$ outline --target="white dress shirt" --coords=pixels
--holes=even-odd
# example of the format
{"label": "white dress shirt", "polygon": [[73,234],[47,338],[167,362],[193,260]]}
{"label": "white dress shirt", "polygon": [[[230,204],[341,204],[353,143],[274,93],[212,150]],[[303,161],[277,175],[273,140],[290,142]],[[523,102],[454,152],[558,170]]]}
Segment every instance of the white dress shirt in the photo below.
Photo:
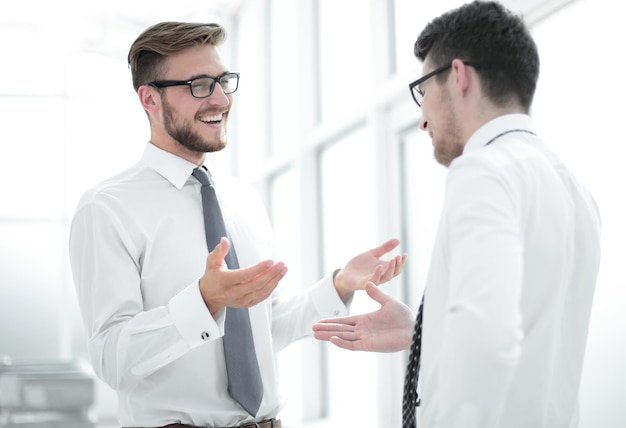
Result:
{"label": "white dress shirt", "polygon": [[563,164],[533,132],[532,119],[525,115],[507,115],[486,123],[467,142],[463,154],[452,162],[448,171],[444,203],[425,292],[421,378],[421,428],[572,428],[578,425],[578,394],[591,308],[600,259],[600,217],[594,200]]}
{"label": "white dress shirt", "polygon": [[[88,335],[88,348],[95,373],[119,393],[118,420],[122,426],[161,426],[176,422],[202,426],[230,426],[253,420],[228,394],[222,339],[224,332],[224,309],[213,319],[200,294],[198,281],[204,272],[208,253],[204,230],[200,184],[190,173],[197,166],[147,143],[142,160],[131,168],[88,191],[78,205],[72,224],[70,238],[70,260],[80,307]],[[276,417],[284,402],[279,393],[274,354],[293,341],[311,334],[311,324],[321,318],[348,314],[346,306],[336,293],[330,275],[309,289],[280,298],[278,288],[270,298],[250,309],[251,324],[264,387],[264,397],[256,420]],[[219,175],[209,166],[229,235],[236,248],[239,263],[242,268],[274,257],[271,227],[261,199],[251,186],[233,178]]]}

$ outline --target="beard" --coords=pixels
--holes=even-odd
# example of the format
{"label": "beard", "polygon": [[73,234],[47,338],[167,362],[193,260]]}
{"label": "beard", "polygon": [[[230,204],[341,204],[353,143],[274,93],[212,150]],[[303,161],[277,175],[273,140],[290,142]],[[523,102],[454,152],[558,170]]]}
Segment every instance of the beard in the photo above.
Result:
{"label": "beard", "polygon": [[178,120],[174,110],[165,97],[163,97],[163,105],[164,127],[167,133],[182,146],[191,151],[203,153],[221,151],[226,145],[226,135],[225,126],[223,127],[219,137],[210,139],[205,138],[193,130],[193,124],[183,119]]}
{"label": "beard", "polygon": [[442,97],[442,111],[445,112],[445,116],[442,116],[442,126],[441,130],[438,134],[441,139],[434,144],[434,156],[437,162],[446,167],[450,165],[454,159],[462,155],[464,146],[458,124],[459,122],[458,115],[453,107],[449,93],[445,92]]}
{"label": "beard", "polygon": [[451,139],[449,138],[444,141],[436,145],[434,151],[434,156],[437,162],[446,167],[449,167],[453,160],[462,155],[464,147],[460,140],[461,139]]}

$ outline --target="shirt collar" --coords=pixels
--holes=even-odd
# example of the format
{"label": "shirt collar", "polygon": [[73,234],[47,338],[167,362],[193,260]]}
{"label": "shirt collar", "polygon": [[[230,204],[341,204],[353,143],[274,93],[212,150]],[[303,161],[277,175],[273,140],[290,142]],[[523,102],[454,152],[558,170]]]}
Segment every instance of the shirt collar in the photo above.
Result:
{"label": "shirt collar", "polygon": [[[178,156],[161,149],[149,142],[146,145],[142,158],[142,162],[157,172],[173,184],[176,188],[180,190],[189,178],[197,165]],[[211,168],[209,167],[207,172],[211,180],[212,176],[210,172]]]}
{"label": "shirt collar", "polygon": [[465,145],[463,152],[464,154],[483,147],[499,135],[506,131],[517,130],[535,133],[532,117],[524,114],[509,114],[495,118],[481,126],[470,138]]}

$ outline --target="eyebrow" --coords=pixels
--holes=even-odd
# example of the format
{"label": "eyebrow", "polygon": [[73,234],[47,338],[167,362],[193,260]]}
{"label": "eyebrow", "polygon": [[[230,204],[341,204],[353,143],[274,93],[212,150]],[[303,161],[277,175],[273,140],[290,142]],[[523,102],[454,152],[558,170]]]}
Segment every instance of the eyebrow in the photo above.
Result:
{"label": "eyebrow", "polygon": [[199,78],[217,78],[222,76],[226,74],[233,73],[229,70],[225,70],[218,75],[216,76],[211,76],[207,74],[200,74],[191,76],[188,80],[191,80]]}

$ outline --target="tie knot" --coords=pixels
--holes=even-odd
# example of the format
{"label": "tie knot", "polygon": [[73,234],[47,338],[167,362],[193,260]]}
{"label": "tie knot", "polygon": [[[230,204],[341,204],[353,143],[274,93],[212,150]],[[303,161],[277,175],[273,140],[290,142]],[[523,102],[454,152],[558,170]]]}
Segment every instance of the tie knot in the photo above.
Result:
{"label": "tie knot", "polygon": [[210,182],[207,174],[203,167],[198,167],[193,170],[192,175],[204,186],[210,185]]}

